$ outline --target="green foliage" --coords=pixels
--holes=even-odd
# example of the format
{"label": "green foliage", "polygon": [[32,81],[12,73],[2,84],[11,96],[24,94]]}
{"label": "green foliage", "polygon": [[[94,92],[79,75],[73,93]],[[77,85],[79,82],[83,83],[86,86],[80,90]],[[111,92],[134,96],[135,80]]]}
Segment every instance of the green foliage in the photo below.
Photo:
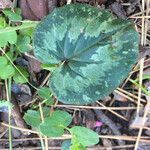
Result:
{"label": "green foliage", "polygon": [[13,66],[9,63],[5,56],[0,56],[0,79],[5,79],[3,80],[10,78],[8,77],[12,77],[15,73],[15,70]]}
{"label": "green foliage", "polygon": [[71,150],[75,150],[74,146],[75,147],[85,147],[94,145],[98,143],[99,141],[99,137],[97,133],[87,128],[78,126],[76,126],[72,128],[71,127],[70,131],[73,137],[72,142],[72,147],[73,149]]}
{"label": "green foliage", "polygon": [[52,137],[55,137],[63,135],[64,131],[65,128],[70,124],[72,120],[72,116],[66,112],[64,111],[57,110],[53,112],[50,117],[45,118],[44,123],[40,124],[40,132],[44,135]]}
{"label": "green foliage", "polygon": [[[0,43],[0,47],[5,47],[8,43],[13,44],[15,44],[17,40],[17,35],[16,31],[9,31],[11,32],[7,32],[3,33],[5,32],[0,32]],[[10,26],[6,23],[5,18],[1,17],[0,18],[0,31],[3,29],[6,29],[6,27]]]}
{"label": "green foliage", "polygon": [[50,137],[57,137],[63,135],[65,129],[69,131],[71,133],[72,137],[71,141],[69,140],[63,142],[62,146],[62,150],[86,150],[87,145],[88,146],[91,146],[98,143],[99,142],[99,138],[98,134],[91,130],[87,128],[78,126],[75,126],[70,129],[67,126],[71,123],[72,119],[72,116],[68,113],[64,111],[58,110],[55,111],[50,114],[49,113],[49,109],[46,107],[43,108],[44,122],[41,121],[40,114],[38,111],[33,110],[29,110],[25,113],[24,118],[27,124],[38,129],[38,131],[42,133],[44,135]]}
{"label": "green foliage", "polygon": [[29,78],[29,74],[26,69],[23,68],[19,66],[16,66],[16,67],[24,76],[24,77],[16,70],[8,59],[8,58],[13,62],[14,57],[11,52],[8,52],[4,55],[6,56],[0,56],[0,79],[4,79],[3,80],[7,79],[11,77],[13,77],[13,80],[17,83],[26,83],[27,81],[28,76]]}
{"label": "green foliage", "polygon": [[8,64],[9,65],[1,66],[0,71],[0,78],[5,80],[6,79],[7,79],[13,76],[15,72],[15,70],[12,65]]}
{"label": "green foliage", "polygon": [[57,66],[53,64],[41,64],[41,67],[46,70],[50,71],[54,71],[55,70]]}
{"label": "green foliage", "polygon": [[8,64],[6,63],[8,63],[6,58],[2,56],[0,56],[0,66],[4,66]]}
{"label": "green foliage", "polygon": [[41,122],[41,120],[40,113],[34,110],[29,110],[25,113],[24,117],[23,117],[27,124],[33,127],[34,127],[38,128]]}
{"label": "green foliage", "polygon": [[[16,8],[13,12],[11,9],[7,9],[3,10],[3,13],[5,17],[0,17],[0,48],[5,48],[5,47],[9,48],[10,52],[9,50],[5,55],[0,57],[0,78],[2,79],[6,79],[13,76],[14,81],[17,83],[23,83],[27,82],[27,79],[29,75],[27,71],[27,70],[18,66],[17,69],[21,71],[24,76],[24,77],[18,72],[12,64],[12,63],[15,59],[12,54],[11,50],[15,51],[17,55],[19,53],[15,50],[19,50],[21,52],[26,52],[31,50],[30,46],[28,45],[32,42],[31,41],[33,30],[37,23],[36,22],[26,21],[22,21],[22,24],[19,26],[18,27],[16,22],[15,24],[15,21],[19,21],[23,18],[21,18],[21,13],[20,9]],[[12,62],[9,61],[11,60]],[[18,32],[18,36],[17,34]]]}
{"label": "green foliage", "polygon": [[[20,9],[16,8],[15,11],[10,10],[12,9],[7,9],[3,10],[3,15],[4,13],[5,17],[0,17],[0,47],[4,47],[8,45],[8,43],[14,45],[15,43],[17,50],[18,48],[20,52],[26,52],[31,50],[31,47],[30,49],[29,45],[31,42],[32,35],[34,27],[36,26],[37,22],[27,21],[22,21],[22,24],[19,26],[15,26],[18,24],[14,23],[22,20],[21,13]],[[19,34],[17,36],[17,30],[19,30]],[[6,22],[7,18],[6,20],[7,17],[9,21]],[[12,21],[16,21],[14,22]],[[7,23],[8,22],[10,23]]]}
{"label": "green foliage", "polygon": [[106,10],[101,9],[87,5],[83,4],[72,4],[56,9],[43,20],[37,27],[34,36],[34,42],[35,56],[44,64],[57,66],[53,71],[50,80],[49,85],[52,91],[57,99],[64,103],[71,104],[86,104],[94,102],[110,94],[125,78],[128,74],[136,60],[138,55],[138,34],[134,28],[134,25],[130,21],[119,19],[114,16]]}
{"label": "green foliage", "polygon": [[3,13],[4,13],[6,17],[9,17],[7,18],[11,21],[18,21],[22,20],[21,14],[21,10],[18,8],[15,9],[15,12],[13,11],[9,8],[4,10],[3,9]]}
{"label": "green foliage", "polygon": [[[22,84],[22,83],[26,83],[27,82],[27,79],[29,77],[29,74],[27,70],[19,66],[16,66],[18,69],[23,74],[23,76],[18,71],[15,71],[15,74],[14,73],[13,80],[15,81],[15,83],[19,83]],[[24,76],[24,77],[23,77]],[[26,79],[25,79],[26,78]]]}
{"label": "green foliage", "polygon": [[16,45],[17,49],[21,52],[24,53],[30,51],[31,49],[29,45],[31,41],[30,37],[26,35],[18,35],[18,39]]}
{"label": "green foliage", "polygon": [[38,95],[43,99],[45,100],[43,102],[48,106],[52,105],[54,102],[53,98],[52,100],[52,95],[50,89],[47,87],[41,87],[38,91]]}

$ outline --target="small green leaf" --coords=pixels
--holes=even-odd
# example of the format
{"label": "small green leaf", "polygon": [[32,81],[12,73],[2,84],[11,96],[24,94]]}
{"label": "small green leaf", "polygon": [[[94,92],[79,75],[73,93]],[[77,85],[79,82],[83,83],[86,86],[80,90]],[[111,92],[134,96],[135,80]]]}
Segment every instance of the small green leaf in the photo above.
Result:
{"label": "small green leaf", "polygon": [[23,117],[26,123],[31,126],[34,127],[38,128],[41,122],[40,115],[40,113],[34,110],[29,110],[25,113],[24,117]]}
{"label": "small green leaf", "polygon": [[6,14],[4,15],[8,17],[10,21],[21,21],[22,20],[21,13],[20,9],[18,8],[17,7],[14,13],[11,9],[8,8],[8,9],[3,10],[3,13]]}
{"label": "small green leaf", "polygon": [[[28,28],[26,29],[20,30],[19,32],[21,35],[25,35],[30,37],[31,39],[33,35],[34,28]],[[27,23],[23,23],[23,25],[25,24]]]}
{"label": "small green leaf", "polygon": [[4,34],[18,30],[22,30],[30,28],[32,28],[37,27],[35,26],[39,23],[35,21],[23,21],[24,23],[22,25],[18,26],[11,27],[9,26],[5,28],[0,29],[0,34]]}
{"label": "small green leaf", "polygon": [[16,31],[9,31],[11,32],[1,33],[0,34],[0,47],[4,47],[5,46],[9,43],[11,44],[15,44],[17,41],[17,35]]}
{"label": "small green leaf", "polygon": [[8,62],[6,58],[4,57],[6,56],[0,56],[0,67],[1,67],[7,64]]}
{"label": "small green leaf", "polygon": [[52,72],[53,71],[55,70],[57,66],[54,64],[41,64],[42,69],[44,69]]}
{"label": "small green leaf", "polygon": [[[5,53],[4,57],[10,62],[11,59],[12,63],[15,59],[14,55],[12,51],[9,51]],[[8,58],[9,58],[9,59],[8,60]]]}
{"label": "small green leaf", "polygon": [[16,45],[18,50],[23,53],[26,52],[30,51],[31,49],[29,45],[31,40],[29,36],[18,35],[18,37]]}
{"label": "small green leaf", "polygon": [[41,98],[45,99],[49,99],[51,96],[51,92],[49,88],[47,87],[42,87],[38,90],[38,94]]}
{"label": "small green leaf", "polygon": [[61,150],[86,150],[86,147],[83,146],[79,143],[72,143],[71,140],[66,140],[62,143],[61,148]]}
{"label": "small green leaf", "polygon": [[50,116],[50,108],[48,107],[42,107],[43,114],[44,118],[45,118]]}
{"label": "small green leaf", "polygon": [[66,127],[70,124],[72,120],[72,116],[66,112],[64,111],[57,110],[53,112],[50,117],[45,118],[44,123],[42,123],[40,124],[40,128],[39,128],[42,134],[50,137],[55,137],[63,135],[65,127]]}
{"label": "small green leaf", "polygon": [[5,18],[0,16],[0,29],[5,28],[7,24]]}
{"label": "small green leaf", "polygon": [[74,143],[70,146],[70,150],[86,150],[86,147],[79,143]]}
{"label": "small green leaf", "polygon": [[97,144],[99,142],[99,138],[98,134],[90,129],[84,127],[76,126],[72,128],[71,127],[70,131],[73,136],[73,141],[74,139],[75,143],[79,143],[84,146],[86,147],[87,146],[91,146]]}
{"label": "small green leaf", "polygon": [[[29,80],[27,79],[29,77],[29,74],[26,69],[23,68],[19,66],[16,66],[18,68],[18,70],[20,70],[20,71],[24,75],[24,77],[18,71],[15,72],[15,75],[13,76],[13,79],[16,83],[21,83],[22,84],[22,83],[26,83]],[[24,78],[24,77],[26,77]],[[26,79],[25,79],[26,78]]]}
{"label": "small green leaf", "polygon": [[15,74],[15,70],[13,66],[10,64],[8,65],[7,65],[0,67],[0,78],[5,80],[6,79],[7,79]]}

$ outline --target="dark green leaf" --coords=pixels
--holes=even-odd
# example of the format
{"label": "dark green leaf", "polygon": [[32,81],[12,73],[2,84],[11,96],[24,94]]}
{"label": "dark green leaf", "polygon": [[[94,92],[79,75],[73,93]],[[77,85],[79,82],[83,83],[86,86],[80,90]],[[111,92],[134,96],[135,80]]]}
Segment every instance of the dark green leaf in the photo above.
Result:
{"label": "dark green leaf", "polygon": [[99,137],[97,133],[87,128],[78,126],[76,126],[72,128],[71,127],[70,131],[73,136],[73,140],[74,142],[72,143],[80,144],[86,147],[87,146],[91,146],[97,144],[99,141]]}
{"label": "dark green leaf", "polygon": [[70,124],[72,120],[72,116],[66,112],[64,111],[63,111],[58,110],[54,111],[50,117],[45,118],[44,123],[40,124],[40,130],[42,134],[50,137],[55,137],[63,135],[65,127],[66,127]]}
{"label": "dark green leaf", "polygon": [[87,104],[93,102],[102,98],[110,94],[127,76],[133,65],[136,61],[138,54],[138,44],[139,38],[138,34],[134,28],[134,25],[129,21],[116,18],[111,13],[106,10],[101,9],[87,5],[83,4],[72,4],[56,9],[41,22],[37,27],[34,35],[34,39],[35,55],[42,63],[47,64],[57,64],[58,67],[52,73],[50,80],[50,87],[57,99],[65,103],[70,104]]}
{"label": "dark green leaf", "polygon": [[28,110],[27,113],[25,113],[24,117],[23,117],[26,123],[31,126],[34,127],[38,128],[41,122],[40,115],[40,113],[34,110]]}

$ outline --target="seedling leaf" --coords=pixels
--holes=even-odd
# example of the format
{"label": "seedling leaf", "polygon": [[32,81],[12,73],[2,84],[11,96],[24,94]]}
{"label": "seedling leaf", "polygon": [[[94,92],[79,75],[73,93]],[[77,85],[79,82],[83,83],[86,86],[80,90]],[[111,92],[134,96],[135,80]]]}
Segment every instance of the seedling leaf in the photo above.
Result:
{"label": "seedling leaf", "polygon": [[99,141],[99,137],[97,133],[87,128],[78,126],[76,126],[72,128],[71,127],[70,131],[73,136],[73,144],[75,143],[80,144],[86,147],[87,146],[91,146],[97,144]]}
{"label": "seedling leaf", "polygon": [[24,117],[23,117],[27,124],[33,127],[34,127],[38,128],[41,122],[40,115],[40,113],[34,110],[29,110],[25,113]]}
{"label": "seedling leaf", "polygon": [[55,137],[63,135],[64,131],[65,128],[70,124],[72,120],[72,116],[66,112],[64,111],[57,110],[53,112],[50,117],[45,118],[44,123],[41,123],[40,125],[40,129],[39,129],[43,135],[45,135],[51,137]]}
{"label": "seedling leaf", "polygon": [[19,66],[15,66],[19,69],[17,70],[21,70],[19,71],[25,76],[23,77],[16,69],[15,74],[13,77],[13,80],[17,83],[22,83],[20,84],[25,83],[29,80],[27,79],[29,76],[29,74],[26,69],[23,68]]}
{"label": "seedling leaf", "polygon": [[6,80],[4,79],[8,79],[8,78],[13,76],[15,74],[15,70],[13,66],[10,64],[2,66],[0,68],[0,78]]}
{"label": "seedling leaf", "polygon": [[3,13],[6,14],[4,15],[8,17],[10,21],[18,21],[22,20],[21,13],[20,9],[18,8],[17,7],[14,13],[11,9],[8,8],[8,9],[3,10]]}

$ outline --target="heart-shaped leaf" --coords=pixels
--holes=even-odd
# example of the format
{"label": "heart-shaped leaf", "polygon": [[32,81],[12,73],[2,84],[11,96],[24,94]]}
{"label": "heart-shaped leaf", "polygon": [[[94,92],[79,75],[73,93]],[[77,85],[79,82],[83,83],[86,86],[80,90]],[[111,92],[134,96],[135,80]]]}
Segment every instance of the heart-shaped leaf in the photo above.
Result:
{"label": "heart-shaped leaf", "polygon": [[56,64],[57,68],[53,72],[50,78],[50,87],[57,99],[65,103],[70,104],[87,104],[93,102],[110,94],[123,80],[127,76],[133,65],[136,61],[138,53],[138,33],[135,31],[134,26],[130,21],[119,19],[115,17],[109,12],[106,10],[102,10],[98,8],[83,4],[72,4],[56,9],[41,22],[37,27],[34,35],[34,39],[35,55],[42,63],[47,64]]}
{"label": "heart-shaped leaf", "polygon": [[65,127],[66,127],[70,124],[72,120],[72,116],[66,112],[64,111],[63,111],[58,110],[54,111],[50,117],[45,118],[44,123],[40,124],[40,130],[42,134],[50,137],[55,137],[63,135]]}
{"label": "heart-shaped leaf", "polygon": [[33,110],[29,110],[25,113],[24,117],[24,121],[25,120],[27,124],[33,127],[37,127],[37,129],[42,121],[41,120],[40,113],[37,111]]}
{"label": "heart-shaped leaf", "polygon": [[72,142],[73,144],[75,143],[77,144],[75,145],[80,144],[86,147],[87,146],[91,146],[97,144],[99,142],[99,138],[98,134],[90,129],[84,127],[76,126],[72,128],[71,127],[70,131],[73,136]]}

